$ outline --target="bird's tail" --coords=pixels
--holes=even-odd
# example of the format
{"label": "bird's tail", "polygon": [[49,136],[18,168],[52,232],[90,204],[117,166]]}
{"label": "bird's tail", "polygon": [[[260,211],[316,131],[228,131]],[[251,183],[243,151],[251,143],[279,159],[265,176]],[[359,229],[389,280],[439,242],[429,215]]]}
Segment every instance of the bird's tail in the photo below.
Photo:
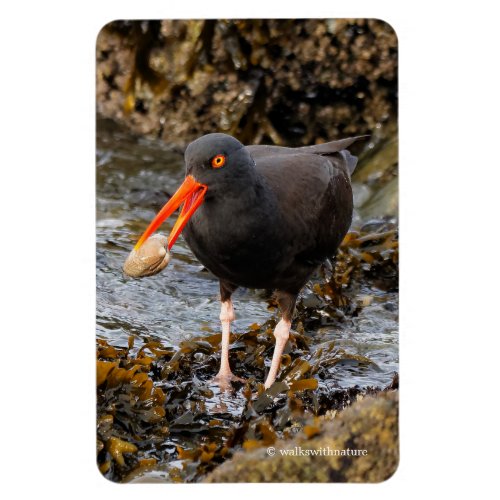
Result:
{"label": "bird's tail", "polygon": [[347,150],[343,150],[338,153],[343,157],[343,158],[347,167],[347,168],[351,177],[357,165],[358,159],[357,157],[353,155]]}
{"label": "bird's tail", "polygon": [[368,135],[364,135],[360,136],[357,136],[346,138],[331,142],[296,148],[297,151],[301,151],[306,153],[310,153],[324,155],[332,154],[348,148],[350,146],[355,142],[359,140],[365,139],[369,137]]}
{"label": "bird's tail", "polygon": [[345,164],[350,175],[354,172],[357,164],[358,158],[350,153],[347,149],[356,141],[368,138],[367,134],[362,136],[357,136],[321,144],[301,147],[296,149],[304,152],[322,155],[322,156],[337,155],[341,156]]}

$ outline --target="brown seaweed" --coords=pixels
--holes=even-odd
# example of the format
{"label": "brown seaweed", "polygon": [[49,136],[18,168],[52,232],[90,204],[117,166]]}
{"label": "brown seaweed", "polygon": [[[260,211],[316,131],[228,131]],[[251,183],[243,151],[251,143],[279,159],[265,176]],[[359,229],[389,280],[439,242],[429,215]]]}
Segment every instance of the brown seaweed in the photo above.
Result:
{"label": "brown seaweed", "polygon": [[[153,470],[162,470],[169,481],[196,481],[241,449],[252,450],[294,435],[300,430],[310,439],[318,433],[317,425],[311,423],[310,417],[333,416],[363,394],[370,394],[384,389],[375,387],[339,389],[331,386],[331,371],[342,365],[362,371],[368,367],[378,368],[368,357],[346,351],[330,342],[313,351],[303,325],[326,320],[341,322],[358,311],[366,300],[358,301],[360,283],[370,283],[374,290],[397,288],[398,243],[395,228],[390,222],[377,221],[347,235],[334,261],[326,262],[315,281],[310,284],[298,303],[298,326],[292,333],[283,358],[282,368],[276,383],[265,391],[262,382],[274,346],[273,329],[277,321],[273,318],[261,325],[252,323],[244,333],[231,335],[231,364],[235,373],[248,381],[244,384],[236,383],[232,393],[222,392],[210,382],[218,369],[221,334],[204,334],[182,342],[175,349],[157,340],[147,341],[131,336],[126,346],[114,346],[101,339],[97,340],[97,394],[98,400],[97,457],[100,470],[106,477],[118,481],[127,481]],[[397,376],[389,386],[397,389]]]}

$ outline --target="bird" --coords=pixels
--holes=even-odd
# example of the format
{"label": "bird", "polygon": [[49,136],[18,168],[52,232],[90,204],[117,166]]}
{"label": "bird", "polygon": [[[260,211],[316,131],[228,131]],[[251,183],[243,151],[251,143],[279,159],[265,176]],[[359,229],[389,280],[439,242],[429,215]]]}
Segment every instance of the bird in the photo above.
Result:
{"label": "bird", "polygon": [[136,252],[170,215],[182,205],[180,213],[168,237],[167,246],[169,251],[181,233],[194,255],[220,282],[221,355],[220,368],[214,380],[224,387],[242,379],[233,374],[229,361],[230,329],[235,317],[232,295],[238,287],[273,290],[281,316],[274,329],[275,347],[264,387],[268,389],[276,381],[283,352],[289,337],[298,294],[324,260],[335,255],[352,222],[353,198],[350,180],[358,159],[346,149],[365,135],[310,146],[290,147],[271,145],[244,145],[234,137],[221,133],[210,133],[190,142],[185,151],[185,180],[152,221],[133,248]]}

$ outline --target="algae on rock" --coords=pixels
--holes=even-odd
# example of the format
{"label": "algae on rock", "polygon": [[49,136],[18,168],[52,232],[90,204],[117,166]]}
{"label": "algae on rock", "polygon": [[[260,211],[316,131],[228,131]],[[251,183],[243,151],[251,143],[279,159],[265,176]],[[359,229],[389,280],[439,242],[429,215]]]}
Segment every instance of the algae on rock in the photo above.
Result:
{"label": "algae on rock", "polygon": [[[397,468],[399,459],[398,414],[398,391],[390,391],[374,397],[366,397],[347,408],[330,421],[324,420],[317,426],[313,425],[304,427],[304,431],[291,440],[280,440],[273,444],[274,455],[270,456],[267,447],[245,452],[239,452],[204,478],[206,482],[363,482],[374,483],[383,481],[391,477]],[[366,454],[361,456],[330,454],[337,450],[346,452],[349,450],[366,450]],[[306,450],[324,450],[322,455],[306,454]]]}
{"label": "algae on rock", "polygon": [[357,134],[373,134],[395,119],[397,114],[397,36],[389,24],[375,19],[266,19],[262,20],[199,20],[121,21],[108,24],[100,32],[97,41],[97,109],[101,115],[124,123],[135,132],[161,138],[171,144],[184,145],[202,135],[216,130],[237,136],[243,143],[270,143],[292,145],[311,144]]}

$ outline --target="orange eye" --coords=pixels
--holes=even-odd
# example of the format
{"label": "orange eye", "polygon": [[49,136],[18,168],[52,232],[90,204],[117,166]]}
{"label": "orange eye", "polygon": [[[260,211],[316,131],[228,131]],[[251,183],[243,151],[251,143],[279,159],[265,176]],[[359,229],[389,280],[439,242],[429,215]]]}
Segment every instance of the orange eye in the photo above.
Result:
{"label": "orange eye", "polygon": [[221,154],[214,157],[211,162],[213,168],[218,168],[222,167],[225,163],[226,159],[225,155],[224,155]]}

